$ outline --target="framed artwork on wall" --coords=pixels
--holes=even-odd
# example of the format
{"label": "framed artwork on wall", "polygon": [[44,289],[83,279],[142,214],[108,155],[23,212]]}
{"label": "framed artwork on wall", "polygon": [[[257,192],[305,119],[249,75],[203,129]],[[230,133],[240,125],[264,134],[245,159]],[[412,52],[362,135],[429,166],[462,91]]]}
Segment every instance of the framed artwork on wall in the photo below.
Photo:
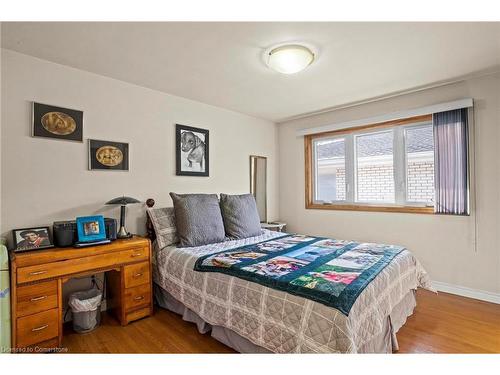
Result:
{"label": "framed artwork on wall", "polygon": [[112,170],[129,171],[129,147],[128,143],[99,140],[89,139],[88,146],[89,144],[89,170]]}
{"label": "framed artwork on wall", "polygon": [[176,175],[181,176],[198,176],[209,177],[209,130],[176,124]]}
{"label": "framed artwork on wall", "polygon": [[32,137],[41,137],[81,142],[83,142],[83,111],[76,110],[39,103],[33,101],[32,110]]}

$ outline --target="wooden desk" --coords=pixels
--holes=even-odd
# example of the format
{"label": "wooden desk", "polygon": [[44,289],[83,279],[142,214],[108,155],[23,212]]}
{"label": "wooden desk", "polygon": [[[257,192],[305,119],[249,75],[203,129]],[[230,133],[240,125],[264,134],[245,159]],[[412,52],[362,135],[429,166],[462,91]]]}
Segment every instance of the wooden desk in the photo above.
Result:
{"label": "wooden desk", "polygon": [[109,244],[83,248],[58,248],[20,253],[10,252],[11,275],[12,347],[19,348],[34,346],[47,348],[61,347],[62,339],[63,309],[62,292],[63,284],[71,278],[107,272],[107,307],[123,326],[132,321],[151,315],[153,311],[151,257],[151,244],[149,239],[135,236],[125,240],[117,240]]}

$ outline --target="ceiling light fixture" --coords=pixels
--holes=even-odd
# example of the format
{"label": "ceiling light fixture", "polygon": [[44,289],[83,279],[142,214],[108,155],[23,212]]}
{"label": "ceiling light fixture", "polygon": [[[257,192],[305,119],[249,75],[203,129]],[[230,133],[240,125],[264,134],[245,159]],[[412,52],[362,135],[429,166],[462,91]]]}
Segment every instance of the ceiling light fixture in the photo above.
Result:
{"label": "ceiling light fixture", "polygon": [[266,51],[265,61],[269,67],[278,72],[284,74],[294,74],[303,70],[315,60],[315,54],[306,46],[298,44],[287,44],[278,46]]}

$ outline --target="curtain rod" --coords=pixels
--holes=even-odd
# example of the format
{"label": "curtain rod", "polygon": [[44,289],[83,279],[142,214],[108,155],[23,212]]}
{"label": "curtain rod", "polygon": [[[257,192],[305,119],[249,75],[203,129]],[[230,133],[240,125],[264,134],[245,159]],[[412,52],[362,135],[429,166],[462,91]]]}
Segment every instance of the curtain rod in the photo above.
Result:
{"label": "curtain rod", "polygon": [[311,134],[350,128],[363,125],[380,123],[388,121],[396,120],[423,115],[463,108],[473,107],[473,98],[465,98],[456,101],[446,102],[428,106],[406,110],[391,113],[367,118],[360,119],[337,123],[312,128],[298,129],[297,134],[301,136]]}

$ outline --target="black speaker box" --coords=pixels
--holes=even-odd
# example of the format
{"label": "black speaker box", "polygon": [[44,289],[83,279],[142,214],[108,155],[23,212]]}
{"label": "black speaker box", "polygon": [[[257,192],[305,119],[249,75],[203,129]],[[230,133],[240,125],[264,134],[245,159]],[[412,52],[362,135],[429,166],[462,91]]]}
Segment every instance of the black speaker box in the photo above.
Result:
{"label": "black speaker box", "polygon": [[[76,221],[59,221],[53,223],[53,237],[55,246],[60,247],[66,247],[73,246],[78,240]],[[112,218],[105,218],[106,238],[112,241],[117,240],[117,224],[116,219]]]}

